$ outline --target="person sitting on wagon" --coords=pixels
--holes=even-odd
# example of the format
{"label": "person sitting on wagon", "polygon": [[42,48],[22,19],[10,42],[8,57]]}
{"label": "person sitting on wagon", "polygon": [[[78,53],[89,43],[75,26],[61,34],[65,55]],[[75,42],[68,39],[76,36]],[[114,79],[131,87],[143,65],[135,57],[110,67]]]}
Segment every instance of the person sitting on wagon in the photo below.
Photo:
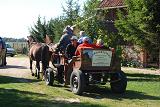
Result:
{"label": "person sitting on wagon", "polygon": [[96,43],[96,47],[99,48],[104,49],[108,49],[112,51],[114,54],[115,50],[115,49],[110,47],[106,47],[104,44],[103,40],[102,39],[98,39]]}
{"label": "person sitting on wagon", "polygon": [[67,45],[71,43],[70,38],[74,35],[73,32],[73,28],[68,25],[68,27],[67,25],[63,31],[64,34],[62,35],[57,45],[56,53],[57,52],[61,50],[63,52],[65,52]]}
{"label": "person sitting on wagon", "polygon": [[97,48],[105,48],[104,43],[102,39],[98,39],[96,43]]}
{"label": "person sitting on wagon", "polygon": [[67,45],[67,47],[65,53],[65,54],[67,58],[67,62],[65,63],[64,76],[64,81],[65,85],[68,85],[69,83],[69,81],[72,69],[72,61],[73,63],[72,57],[75,56],[75,52],[79,44],[77,41],[78,40],[77,36],[72,36],[71,39],[71,43]]}
{"label": "person sitting on wagon", "polygon": [[[81,44],[83,43],[83,39],[84,37],[88,37],[85,32],[86,31],[80,31],[80,38],[78,39],[78,43]],[[89,37],[89,43],[92,44],[92,41]]]}
{"label": "person sitting on wagon", "polygon": [[69,60],[72,59],[73,56],[75,56],[75,52],[79,44],[77,41],[78,40],[77,36],[72,36],[71,41],[71,43],[67,45],[66,52],[66,56]]}
{"label": "person sitting on wagon", "polygon": [[76,57],[77,56],[80,55],[81,51],[81,49],[86,48],[96,48],[98,47],[94,44],[90,44],[89,41],[89,37],[84,37],[83,39],[83,43],[78,46],[75,52]]}

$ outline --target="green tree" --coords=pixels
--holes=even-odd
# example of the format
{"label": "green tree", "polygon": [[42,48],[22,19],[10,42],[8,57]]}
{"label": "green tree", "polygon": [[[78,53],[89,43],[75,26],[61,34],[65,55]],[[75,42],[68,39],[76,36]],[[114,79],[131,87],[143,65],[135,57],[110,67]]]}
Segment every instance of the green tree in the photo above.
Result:
{"label": "green tree", "polygon": [[[160,1],[158,0],[135,0],[129,1],[131,0],[125,0],[126,5],[128,6],[126,10],[128,14],[126,16],[121,12],[118,13],[119,18],[116,22],[116,25],[119,31],[119,34],[123,36],[126,40],[138,45],[148,50],[149,51],[155,51],[159,49],[159,54],[160,52],[160,15],[159,13],[160,9],[160,5],[159,7]],[[159,60],[160,62],[160,57]]]}
{"label": "green tree", "polygon": [[60,38],[63,33],[63,30],[65,27],[66,26],[64,20],[62,16],[52,19],[51,20],[52,25],[53,23],[54,28],[54,32],[55,36],[54,41],[55,43],[59,41]]}
{"label": "green tree", "polygon": [[53,19],[51,19],[47,22],[46,29],[46,35],[48,35],[53,42],[55,38],[55,26],[53,22]]}
{"label": "green tree", "polygon": [[47,22],[46,21],[45,17],[42,22],[41,19],[41,17],[39,16],[36,24],[34,24],[34,26],[29,29],[30,35],[34,36],[36,40],[37,38],[37,41],[42,42],[44,42],[44,37],[45,39],[46,35],[50,35],[50,36],[53,40],[54,36],[54,26],[52,22],[52,20],[51,20]]}
{"label": "green tree", "polygon": [[[118,33],[114,31],[110,31],[110,26],[105,26],[108,25],[108,22],[106,22],[106,18],[108,17],[104,16],[107,14],[109,10],[97,10],[98,7],[101,1],[99,0],[87,0],[85,4],[84,5],[83,13],[83,17],[81,17],[81,19],[78,24],[82,30],[86,30],[85,31],[93,40],[96,39],[100,38],[104,40],[106,46],[110,46],[115,48],[121,44],[123,43],[123,37],[118,34]],[[113,23],[112,21],[111,23]]]}
{"label": "green tree", "polygon": [[92,39],[97,38],[98,33],[99,29],[99,24],[98,20],[96,16],[96,11],[97,13],[96,9],[98,6],[100,2],[100,0],[87,0],[84,5],[83,7],[82,16],[83,17],[81,17],[77,20],[76,25],[79,26],[80,29],[85,31]]}
{"label": "green tree", "polygon": [[50,21],[54,27],[54,32],[55,36],[54,41],[55,43],[58,42],[63,33],[63,29],[68,25],[74,25],[79,18],[80,8],[80,6],[77,0],[66,0],[65,8],[64,6],[62,6],[63,10],[63,14],[59,17],[57,17],[53,19],[50,20]]}
{"label": "green tree", "polygon": [[62,6],[63,10],[63,16],[64,18],[63,17],[65,24],[66,25],[73,25],[76,21],[79,16],[80,12],[80,9],[79,0],[66,0],[66,6],[64,6],[66,7]]}
{"label": "green tree", "polygon": [[35,25],[34,23],[34,26],[29,29],[30,34],[34,36],[39,42],[45,42],[43,41],[46,35],[46,34],[50,35],[51,39],[55,42],[58,42],[59,40],[59,39],[63,33],[63,28],[64,30],[65,26],[69,25],[73,25],[75,24],[77,19],[79,18],[80,6],[81,5],[79,5],[77,0],[66,0],[66,7],[62,6],[63,8],[63,14],[59,17],[49,20],[51,21],[46,22],[45,17],[42,21],[41,18],[40,16],[39,16],[37,21]]}

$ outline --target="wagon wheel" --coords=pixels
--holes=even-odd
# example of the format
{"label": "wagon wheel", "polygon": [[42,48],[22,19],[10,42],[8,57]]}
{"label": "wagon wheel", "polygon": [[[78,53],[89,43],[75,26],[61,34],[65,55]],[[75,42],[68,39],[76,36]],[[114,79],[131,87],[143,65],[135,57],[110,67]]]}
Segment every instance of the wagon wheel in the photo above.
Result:
{"label": "wagon wheel", "polygon": [[54,81],[54,74],[52,69],[51,68],[47,68],[45,74],[45,79],[46,85],[48,85],[52,86]]}
{"label": "wagon wheel", "polygon": [[78,95],[82,94],[86,85],[85,82],[85,77],[84,73],[81,73],[83,72],[79,70],[77,71],[73,71],[70,78],[70,84],[72,92]]}
{"label": "wagon wheel", "polygon": [[116,93],[124,93],[126,90],[127,83],[127,79],[125,73],[122,71],[119,72],[111,75],[111,81],[114,81],[110,83],[111,87],[111,90]]}

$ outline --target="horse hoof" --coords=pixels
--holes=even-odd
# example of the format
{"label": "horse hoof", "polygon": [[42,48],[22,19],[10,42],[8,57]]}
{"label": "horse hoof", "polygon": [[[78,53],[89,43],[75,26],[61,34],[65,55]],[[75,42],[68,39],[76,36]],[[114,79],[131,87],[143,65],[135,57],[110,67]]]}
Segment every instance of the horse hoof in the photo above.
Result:
{"label": "horse hoof", "polygon": [[34,76],[34,73],[32,73],[32,76]]}
{"label": "horse hoof", "polygon": [[42,81],[46,80],[45,79],[45,77],[43,75]]}
{"label": "horse hoof", "polygon": [[37,74],[35,74],[35,77],[37,77]]}
{"label": "horse hoof", "polygon": [[40,79],[40,76],[37,76],[37,79]]}

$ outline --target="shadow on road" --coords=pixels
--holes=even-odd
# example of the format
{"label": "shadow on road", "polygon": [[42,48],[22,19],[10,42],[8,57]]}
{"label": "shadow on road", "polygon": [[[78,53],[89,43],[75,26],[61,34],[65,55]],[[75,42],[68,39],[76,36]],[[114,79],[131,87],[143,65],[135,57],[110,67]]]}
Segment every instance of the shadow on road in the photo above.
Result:
{"label": "shadow on road", "polygon": [[21,66],[15,65],[6,65],[8,66],[0,67],[0,69],[8,69],[12,68],[21,69],[29,69],[25,66]]}
{"label": "shadow on road", "polygon": [[14,83],[25,83],[38,82],[42,80],[32,79],[20,78],[16,77],[4,76],[0,76],[0,84]]}

